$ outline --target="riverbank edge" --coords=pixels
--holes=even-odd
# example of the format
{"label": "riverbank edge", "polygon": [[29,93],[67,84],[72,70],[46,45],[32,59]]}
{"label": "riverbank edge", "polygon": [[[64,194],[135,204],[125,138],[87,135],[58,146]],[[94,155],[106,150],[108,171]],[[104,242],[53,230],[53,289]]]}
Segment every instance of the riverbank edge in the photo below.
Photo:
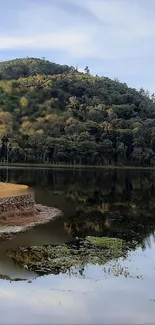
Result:
{"label": "riverbank edge", "polygon": [[27,224],[19,226],[17,225],[11,226],[7,226],[1,227],[0,232],[0,241],[2,241],[14,238],[17,235],[28,231],[42,224],[46,224],[53,220],[54,220],[59,217],[62,217],[63,215],[62,211],[61,211],[58,209],[53,207],[49,207],[37,204],[35,204],[34,207],[37,211],[38,209],[38,213],[37,215],[38,219],[39,220],[30,222]]}
{"label": "riverbank edge", "polygon": [[111,170],[118,169],[122,169],[127,170],[125,169],[132,170],[134,169],[139,170],[155,170],[155,167],[134,166],[119,166],[107,165],[109,166],[103,165],[105,166],[97,165],[77,165],[61,164],[57,164],[35,163],[9,163],[8,166],[4,165],[0,165],[0,168],[6,168],[10,167],[19,168],[33,168],[52,169],[56,168],[57,169],[95,169],[113,169]]}

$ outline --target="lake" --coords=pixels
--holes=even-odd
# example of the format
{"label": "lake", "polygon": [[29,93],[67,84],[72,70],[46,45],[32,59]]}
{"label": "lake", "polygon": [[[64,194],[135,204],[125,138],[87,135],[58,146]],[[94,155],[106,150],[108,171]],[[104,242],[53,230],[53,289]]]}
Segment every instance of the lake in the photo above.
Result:
{"label": "lake", "polygon": [[[63,211],[63,217],[58,218],[45,225],[41,225],[26,233],[17,235],[14,239],[0,242],[0,324],[113,324],[125,324],[154,323],[155,315],[155,170],[95,169],[80,170],[68,169],[39,169],[9,168],[7,175],[6,169],[1,169],[1,177],[4,181],[7,176],[10,182],[29,185],[35,193],[36,202],[45,205],[58,208]],[[71,273],[43,276],[39,276],[35,273],[20,267],[16,264],[6,255],[5,251],[12,247],[48,244],[61,244],[69,242],[78,237],[85,237],[88,236],[101,236],[121,238],[125,241],[128,251],[128,256],[109,261],[106,265],[86,265],[82,271],[78,269]],[[6,275],[12,279],[21,278],[19,282],[2,279]]]}

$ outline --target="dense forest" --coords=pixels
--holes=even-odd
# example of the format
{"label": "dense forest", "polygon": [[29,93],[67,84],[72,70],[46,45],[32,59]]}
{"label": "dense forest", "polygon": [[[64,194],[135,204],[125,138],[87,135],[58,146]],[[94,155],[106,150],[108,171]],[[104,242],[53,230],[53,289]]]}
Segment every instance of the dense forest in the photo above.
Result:
{"label": "dense forest", "polygon": [[34,163],[53,163],[95,165],[128,165],[155,166],[155,94],[151,95],[143,89],[139,91],[129,87],[124,83],[104,77],[92,76],[87,66],[84,73],[79,73],[76,68],[49,62],[44,59],[27,58],[3,62],[0,62],[0,156],[0,161]]}

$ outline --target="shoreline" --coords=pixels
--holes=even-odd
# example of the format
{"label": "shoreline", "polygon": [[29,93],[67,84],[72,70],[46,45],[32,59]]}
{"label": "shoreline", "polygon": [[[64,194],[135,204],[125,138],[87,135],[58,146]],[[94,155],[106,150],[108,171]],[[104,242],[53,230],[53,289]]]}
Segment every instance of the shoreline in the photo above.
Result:
{"label": "shoreline", "polygon": [[[0,227],[0,241],[7,240],[14,238],[17,235],[28,231],[35,227],[40,225],[42,224],[46,224],[51,221],[58,217],[60,217],[64,214],[61,211],[56,208],[44,206],[37,204],[35,204],[34,208],[39,211],[38,212],[37,214],[36,212],[35,219],[33,215],[32,218],[30,218],[28,223],[23,222],[25,223],[19,225],[18,223],[13,225],[4,225]],[[25,216],[23,220],[27,219],[26,218]]]}
{"label": "shoreline", "polygon": [[83,169],[113,169],[111,170],[118,169],[122,169],[127,170],[125,169],[132,170],[134,169],[139,170],[155,170],[155,167],[134,166],[119,166],[107,165],[102,166],[98,165],[77,165],[61,164],[37,163],[9,163],[7,167],[7,165],[0,165],[1,170],[2,169],[13,168],[28,168],[47,169],[78,169],[76,170]]}

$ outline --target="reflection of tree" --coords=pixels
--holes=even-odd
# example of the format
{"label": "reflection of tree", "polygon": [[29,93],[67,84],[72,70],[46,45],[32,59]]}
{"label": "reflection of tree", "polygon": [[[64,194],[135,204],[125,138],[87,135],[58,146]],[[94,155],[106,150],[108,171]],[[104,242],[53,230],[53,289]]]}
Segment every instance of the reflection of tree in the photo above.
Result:
{"label": "reflection of tree", "polygon": [[117,183],[111,183],[111,188],[109,188],[109,184],[103,183],[101,187],[99,183],[98,189],[91,188],[83,189],[79,189],[75,188],[75,193],[73,190],[68,195],[68,197],[76,202],[76,215],[74,218],[70,218],[65,224],[65,228],[73,236],[82,236],[93,235],[102,236],[119,237],[131,243],[139,243],[144,249],[146,245],[150,245],[149,236],[154,235],[155,223],[155,199],[154,178],[150,179],[149,173],[138,173],[138,177],[130,172],[123,173],[114,171],[114,176],[111,180]]}
{"label": "reflection of tree", "polygon": [[[22,169],[16,170],[9,170],[9,180],[15,182],[32,186],[37,191],[39,188],[42,194],[45,198],[47,192],[51,198],[50,205],[55,205],[54,196],[58,208],[63,209],[64,202],[62,202],[62,196],[66,207],[65,211],[70,211],[74,209],[74,213],[67,213],[66,220],[68,215],[74,215],[65,222],[65,228],[73,237],[77,236],[81,237],[89,235],[110,236],[123,238],[130,242],[138,241],[144,247],[149,244],[148,237],[154,233],[155,225],[155,171],[131,170],[115,170],[109,169],[91,170],[55,169],[50,170],[46,169],[42,170],[32,169]],[[3,176],[3,172],[0,174]]]}

